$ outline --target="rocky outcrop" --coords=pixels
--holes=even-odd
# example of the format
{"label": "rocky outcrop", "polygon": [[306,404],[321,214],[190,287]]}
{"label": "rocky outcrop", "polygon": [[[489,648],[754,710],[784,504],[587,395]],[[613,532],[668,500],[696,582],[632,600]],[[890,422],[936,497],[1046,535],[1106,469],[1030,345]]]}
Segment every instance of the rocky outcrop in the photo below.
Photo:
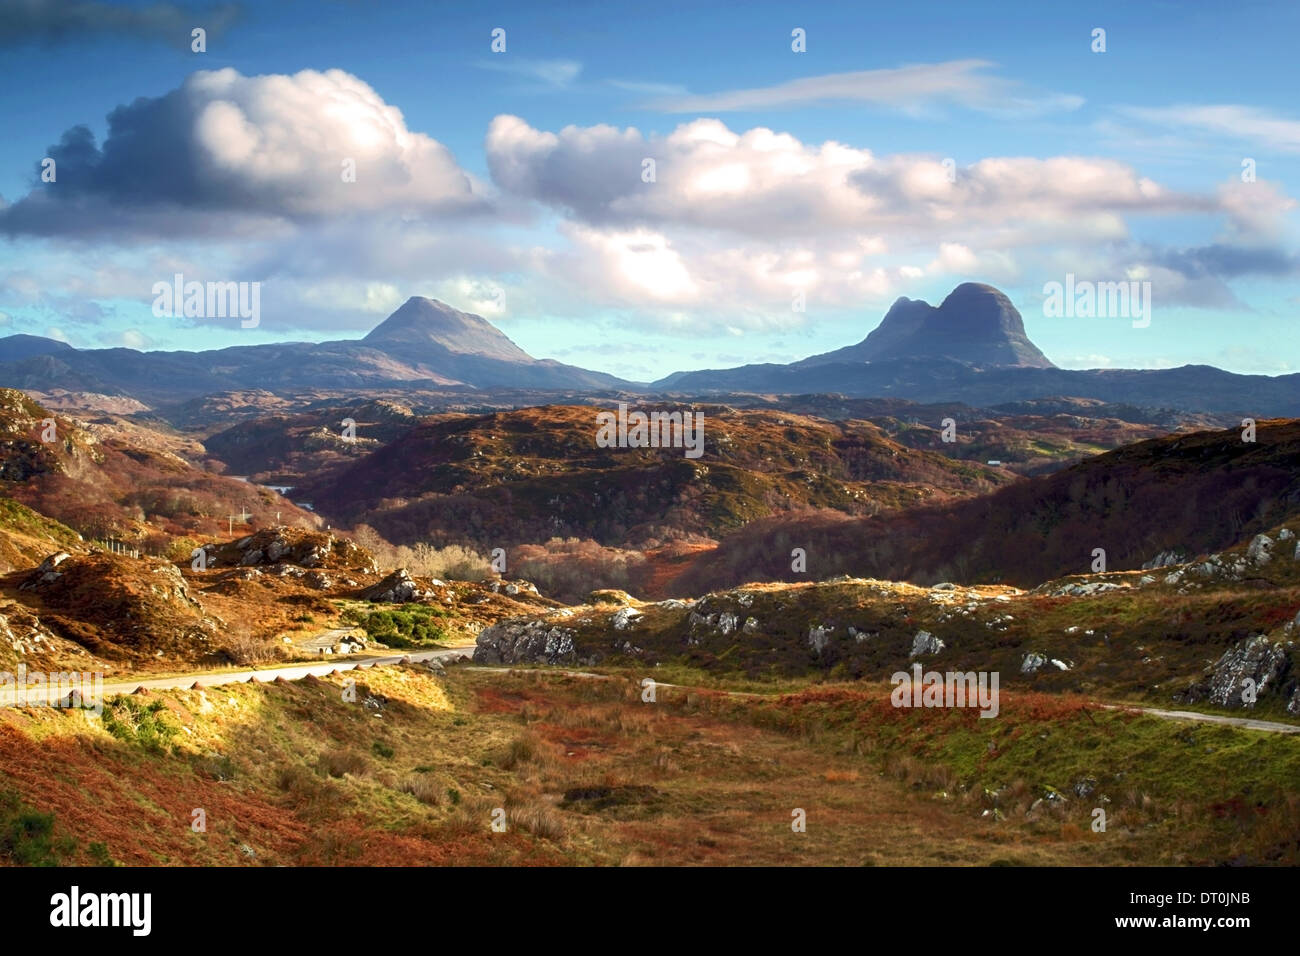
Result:
{"label": "rocky outcrop", "polygon": [[20,586],[20,590],[34,590],[43,585],[54,583],[59,580],[63,572],[57,570],[58,566],[71,557],[67,552],[60,551],[45,558],[37,568],[33,570]]}
{"label": "rocky outcrop", "polygon": [[406,569],[397,569],[376,584],[362,591],[360,596],[364,600],[381,603],[405,603],[425,601],[431,596],[431,592],[421,588]]}
{"label": "rocky outcrop", "polygon": [[1287,711],[1300,714],[1300,684],[1293,663],[1294,642],[1275,643],[1260,633],[1228,649],[1210,669],[1206,680],[1189,688],[1186,699],[1190,702],[1202,701],[1226,708],[1252,709],[1258,700],[1266,696],[1281,695],[1287,702]]}
{"label": "rocky outcrop", "polygon": [[1141,570],[1152,570],[1180,564],[1186,561],[1186,556],[1181,550],[1171,549],[1159,553],[1149,560],[1141,565]]}
{"label": "rocky outcrop", "polygon": [[546,620],[527,620],[511,619],[488,627],[478,635],[473,662],[485,664],[506,664],[526,662],[553,664],[572,664],[578,661],[574,631]]}
{"label": "rocky outcrop", "polygon": [[1258,534],[1252,540],[1247,548],[1246,556],[1248,561],[1257,566],[1267,564],[1273,557],[1274,540],[1265,534]]}
{"label": "rocky outcrop", "polygon": [[496,580],[491,582],[488,587],[491,591],[513,597],[521,595],[539,595],[538,590],[534,584],[525,580],[506,581]]}
{"label": "rocky outcrop", "polygon": [[331,534],[284,527],[261,530],[231,543],[222,545],[210,544],[204,546],[204,562],[207,569],[241,566],[246,567],[280,566],[289,565],[307,569],[353,570],[372,574],[379,569],[370,553],[346,538],[337,538]]}
{"label": "rocky outcrop", "polygon": [[944,649],[946,643],[928,631],[922,630],[915,635],[910,654],[911,659],[923,655],[935,655]]}

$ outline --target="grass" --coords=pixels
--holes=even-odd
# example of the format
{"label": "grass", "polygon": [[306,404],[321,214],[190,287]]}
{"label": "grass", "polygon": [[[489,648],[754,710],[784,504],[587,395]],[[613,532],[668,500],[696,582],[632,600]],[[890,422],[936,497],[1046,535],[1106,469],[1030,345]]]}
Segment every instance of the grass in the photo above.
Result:
{"label": "grass", "polygon": [[65,836],[56,836],[54,815],[33,810],[17,795],[10,791],[0,791],[0,859],[12,865],[29,866],[58,866],[63,864],[73,851],[72,841]]}
{"label": "grass", "polygon": [[[506,672],[453,668],[440,680],[416,666],[367,671],[353,704],[343,700],[343,675],[275,684],[241,684],[113,699],[101,723],[50,709],[0,714],[0,754],[11,795],[0,828],[24,848],[15,863],[61,858],[59,839],[71,839],[69,862],[208,865],[679,864],[780,865],[1210,864],[1227,862],[1296,863],[1300,832],[1300,743],[1289,737],[1180,723],[1091,708],[1083,697],[1004,691],[1000,717],[985,721],[966,711],[893,709],[884,684],[832,685],[785,679],[760,696],[728,692],[757,685],[712,674],[713,688],[658,688],[656,703],[643,703],[637,669],[592,681],[543,670]],[[207,812],[207,834],[190,832],[190,813],[198,806]],[[1095,808],[1106,810],[1107,832],[1091,830]],[[807,814],[806,833],[790,829],[796,809]],[[500,810],[506,832],[491,829]]]}

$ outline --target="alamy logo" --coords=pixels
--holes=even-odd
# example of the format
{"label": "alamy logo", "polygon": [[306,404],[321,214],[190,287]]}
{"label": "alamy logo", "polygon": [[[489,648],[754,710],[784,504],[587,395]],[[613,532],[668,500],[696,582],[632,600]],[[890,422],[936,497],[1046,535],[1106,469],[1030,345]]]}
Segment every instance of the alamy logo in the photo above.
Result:
{"label": "alamy logo", "polygon": [[148,936],[151,931],[151,893],[82,893],[77,885],[73,885],[68,893],[56,893],[50,899],[51,906],[50,925],[56,927],[130,927],[136,937]]}
{"label": "alamy logo", "polygon": [[896,708],[911,707],[937,708],[942,707],[979,707],[981,718],[995,718],[998,713],[999,672],[922,672],[921,663],[912,664],[912,674],[901,671],[892,674],[891,681],[895,686],[891,694],[891,702]]}
{"label": "alamy logo", "polygon": [[596,444],[602,448],[684,448],[686,457],[694,460],[702,456],[704,444],[704,413],[675,411],[629,412],[627,403],[619,403],[618,412],[602,411],[596,414],[597,433]]}
{"label": "alamy logo", "polygon": [[25,664],[18,664],[17,673],[0,670],[0,706],[28,707],[41,706],[92,711],[97,715],[102,714],[104,707],[102,672],[60,672],[48,674],[38,671],[28,671]]}
{"label": "alamy logo", "polygon": [[155,317],[217,318],[240,317],[242,328],[256,328],[260,322],[260,282],[213,282],[185,281],[183,274],[176,273],[172,283],[158,282],[153,285],[152,293],[155,297],[152,310]]}
{"label": "alamy logo", "polygon": [[1049,318],[1073,317],[1084,318],[1132,318],[1132,328],[1147,328],[1151,320],[1151,282],[1134,280],[1111,282],[1076,281],[1074,273],[1067,273],[1064,283],[1053,281],[1044,284],[1044,315]]}

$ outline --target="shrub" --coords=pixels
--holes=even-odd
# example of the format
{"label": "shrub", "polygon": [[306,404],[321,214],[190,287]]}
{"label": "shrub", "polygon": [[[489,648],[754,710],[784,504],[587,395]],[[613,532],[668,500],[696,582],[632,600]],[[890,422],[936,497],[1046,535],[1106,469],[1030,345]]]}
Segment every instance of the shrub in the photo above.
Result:
{"label": "shrub", "polygon": [[133,696],[119,696],[106,702],[102,717],[104,728],[114,737],[125,742],[136,743],[149,752],[161,753],[178,732],[177,727],[165,718],[166,707],[163,701],[157,700],[146,703]]}
{"label": "shrub", "polygon": [[368,764],[363,755],[350,750],[336,750],[323,752],[318,759],[317,768],[331,777],[338,778],[348,774],[356,776],[364,775],[368,770]]}
{"label": "shrub", "polygon": [[447,615],[442,609],[422,604],[410,604],[403,606],[372,611],[361,611],[351,610],[344,615],[345,620],[362,627],[371,639],[396,647],[408,647],[445,640],[447,636],[446,628],[435,619]]}
{"label": "shrub", "polygon": [[70,838],[54,836],[54,815],[31,810],[16,793],[4,792],[0,794],[0,859],[20,866],[59,866],[75,847]]}

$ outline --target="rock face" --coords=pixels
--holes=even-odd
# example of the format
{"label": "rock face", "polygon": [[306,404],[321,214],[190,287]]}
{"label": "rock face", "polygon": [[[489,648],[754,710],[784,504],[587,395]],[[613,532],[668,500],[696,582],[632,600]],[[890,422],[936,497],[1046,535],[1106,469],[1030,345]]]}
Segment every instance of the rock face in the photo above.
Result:
{"label": "rock face", "polygon": [[337,538],[328,533],[281,527],[260,530],[233,543],[222,545],[210,544],[204,546],[206,567],[210,569],[237,566],[251,567],[293,565],[303,568],[350,569],[369,572],[378,570],[374,558],[365,550],[346,538]]}
{"label": "rock face", "polygon": [[945,643],[934,635],[927,631],[921,630],[915,635],[910,655],[911,659],[923,655],[935,655],[945,648]]}
{"label": "rock face", "polygon": [[1178,550],[1167,550],[1159,553],[1141,566],[1141,570],[1152,570],[1179,564],[1186,560],[1186,556]]}
{"label": "rock face", "polygon": [[360,595],[364,600],[383,603],[406,603],[424,601],[430,597],[430,592],[420,588],[406,569],[398,569],[376,584],[364,590]]}
{"label": "rock face", "polygon": [[544,620],[507,620],[484,629],[478,636],[473,659],[475,663],[494,664],[508,664],[528,661],[552,664],[571,664],[577,662],[577,656],[574,631]]}
{"label": "rock face", "polygon": [[1250,562],[1256,565],[1266,564],[1271,560],[1275,541],[1266,534],[1258,534],[1250,543],[1247,549],[1247,557]]}
{"label": "rock face", "polygon": [[42,562],[27,578],[20,586],[20,590],[33,590],[43,585],[55,582],[62,576],[62,572],[56,570],[59,565],[70,558],[69,553],[60,551],[45,558]]}
{"label": "rock face", "polygon": [[1254,708],[1255,702],[1246,693],[1247,681],[1253,682],[1255,700],[1267,694],[1282,694],[1287,700],[1287,712],[1300,713],[1300,684],[1292,664],[1293,642],[1274,643],[1262,634],[1247,639],[1227,650],[1211,669],[1207,680],[1190,688],[1187,695],[1188,702],[1204,701],[1228,708]]}
{"label": "rock face", "polygon": [[802,367],[839,362],[874,362],[895,359],[949,359],[980,368],[1012,367],[1035,368],[1054,368],[1052,364],[1026,335],[1022,317],[1004,293],[990,286],[978,283],[965,283],[955,288],[937,308],[923,301],[899,298],[876,328],[859,344],[806,359],[796,365]]}

